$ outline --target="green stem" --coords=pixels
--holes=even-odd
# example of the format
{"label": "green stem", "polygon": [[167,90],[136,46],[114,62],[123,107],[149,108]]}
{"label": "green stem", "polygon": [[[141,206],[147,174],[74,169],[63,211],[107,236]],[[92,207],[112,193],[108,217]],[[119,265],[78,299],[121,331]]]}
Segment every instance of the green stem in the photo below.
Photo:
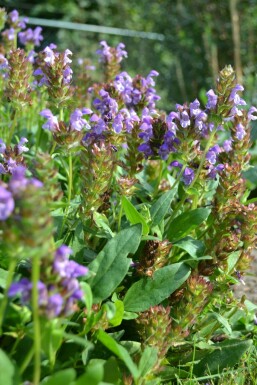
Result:
{"label": "green stem", "polygon": [[53,154],[56,147],[57,143],[55,140],[50,151],[50,155],[52,155]]}
{"label": "green stem", "polygon": [[34,344],[31,349],[29,351],[25,357],[25,358],[19,369],[19,374],[22,375],[22,374],[26,369],[31,361],[34,353]]}
{"label": "green stem", "polygon": [[68,184],[68,207],[70,204],[72,193],[73,176],[73,171],[72,156],[70,151],[69,156],[69,167]]}
{"label": "green stem", "polygon": [[68,218],[68,213],[69,211],[72,194],[73,176],[73,167],[72,156],[70,152],[69,155],[69,160],[68,179],[68,186],[67,203],[65,208],[64,219],[61,227],[60,234],[62,234],[64,228]]}
{"label": "green stem", "polygon": [[15,110],[12,121],[12,124],[9,131],[9,137],[8,135],[7,145],[10,145],[11,143],[12,138],[14,133],[15,127],[16,129],[17,117],[18,115],[17,110]]}
{"label": "green stem", "polygon": [[4,292],[3,298],[1,302],[0,309],[0,335],[2,335],[2,325],[5,313],[5,311],[8,301],[8,292],[13,279],[13,275],[15,270],[16,264],[16,260],[13,258],[11,258],[10,261],[7,278],[6,281],[6,286]]}
{"label": "green stem", "polygon": [[123,212],[122,202],[120,200],[120,208],[118,218],[118,229],[117,229],[119,233],[121,225],[121,220]]}
{"label": "green stem", "polygon": [[41,333],[40,329],[39,308],[38,304],[39,300],[38,288],[38,284],[40,277],[40,261],[38,257],[39,256],[35,256],[32,263],[32,285],[33,283],[32,292],[32,297],[33,325],[34,339],[33,343],[34,349],[34,363],[33,384],[38,385],[40,381],[41,365]]}

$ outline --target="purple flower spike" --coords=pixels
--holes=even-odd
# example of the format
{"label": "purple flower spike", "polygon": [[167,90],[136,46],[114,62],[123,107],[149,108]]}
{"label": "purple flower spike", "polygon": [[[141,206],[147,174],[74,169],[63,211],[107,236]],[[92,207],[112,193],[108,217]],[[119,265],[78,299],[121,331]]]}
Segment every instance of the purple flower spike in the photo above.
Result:
{"label": "purple flower spike", "polygon": [[191,168],[187,167],[186,167],[183,173],[182,178],[183,181],[185,185],[190,185],[194,179],[194,172]]}
{"label": "purple flower spike", "polygon": [[25,31],[21,32],[20,31],[18,35],[20,41],[22,45],[32,44],[36,46],[40,46],[40,42],[43,40],[43,36],[41,35],[42,29],[42,28],[38,26],[33,30],[30,28],[29,28]]}
{"label": "purple flower spike", "polygon": [[215,109],[216,105],[217,105],[218,97],[214,92],[212,89],[210,90],[206,93],[208,100],[207,105],[206,103],[206,108],[209,109]]}
{"label": "purple flower spike", "polygon": [[15,205],[13,197],[10,191],[6,190],[4,187],[0,186],[0,220],[3,221],[7,219],[12,213],[14,209]]}

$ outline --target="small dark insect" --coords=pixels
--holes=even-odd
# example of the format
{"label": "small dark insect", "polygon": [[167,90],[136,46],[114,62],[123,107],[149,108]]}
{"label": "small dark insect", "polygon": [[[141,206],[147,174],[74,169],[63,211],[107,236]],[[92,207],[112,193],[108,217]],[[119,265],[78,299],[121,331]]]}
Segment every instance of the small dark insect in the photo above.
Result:
{"label": "small dark insect", "polygon": [[119,151],[118,150],[118,148],[116,146],[112,145],[111,146],[112,150],[115,152]]}

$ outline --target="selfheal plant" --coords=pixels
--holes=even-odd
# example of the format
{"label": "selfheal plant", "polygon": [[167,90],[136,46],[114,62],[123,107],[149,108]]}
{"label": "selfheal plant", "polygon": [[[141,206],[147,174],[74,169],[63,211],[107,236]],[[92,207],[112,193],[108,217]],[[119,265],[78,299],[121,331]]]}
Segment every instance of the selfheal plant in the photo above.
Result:
{"label": "selfheal plant", "polygon": [[243,299],[237,300],[232,291],[234,283],[244,283],[244,274],[251,261],[251,253],[256,241],[256,205],[249,197],[244,172],[250,164],[250,142],[251,120],[257,120],[256,107],[248,107],[231,66],[226,67],[219,73],[216,85],[207,92],[205,106],[197,98],[161,112],[158,108],[159,97],[155,82],[159,72],[132,76],[121,68],[123,58],[127,56],[123,43],[113,47],[102,41],[98,55],[103,76],[88,73],[92,63],[82,58],[78,77],[71,61],[71,51],[58,52],[57,47],[51,44],[37,54],[30,52],[32,45],[41,42],[41,29],[21,31],[16,11],[9,18],[9,26],[25,45],[25,50],[8,49],[10,31],[4,34],[4,48],[0,57],[2,114],[0,149],[0,286],[1,290],[0,315],[1,354],[5,355],[17,384],[32,383],[36,385],[60,380],[75,385],[96,379],[97,383],[141,385],[177,382],[181,372],[185,381],[198,382],[197,378],[221,376],[222,369],[235,367],[252,343],[256,333],[254,305]]}

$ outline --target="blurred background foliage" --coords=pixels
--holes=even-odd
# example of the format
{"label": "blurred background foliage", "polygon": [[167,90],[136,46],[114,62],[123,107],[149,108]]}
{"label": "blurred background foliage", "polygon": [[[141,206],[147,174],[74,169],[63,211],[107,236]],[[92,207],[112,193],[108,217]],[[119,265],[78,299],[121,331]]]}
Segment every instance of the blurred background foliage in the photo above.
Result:
{"label": "blurred background foliage", "polygon": [[243,83],[247,90],[249,103],[257,103],[256,79],[257,57],[256,53],[257,35],[257,0],[193,0],[124,0],[44,0],[8,0],[0,1],[0,5],[8,10],[17,9],[21,15],[49,19],[70,21],[79,23],[122,28],[148,32],[156,32],[164,35],[164,41],[110,35],[101,33],[83,32],[43,27],[45,46],[54,41],[58,43],[59,50],[68,48],[79,57],[87,57],[97,62],[95,51],[100,40],[106,40],[109,45],[114,45],[121,41],[125,42],[129,56],[125,64],[126,70],[133,75],[137,73],[145,75],[153,68],[160,73],[157,88],[162,97],[161,108],[170,110],[174,104],[194,100],[196,96],[201,99],[201,95],[214,84],[218,71],[227,64],[233,65],[236,69],[239,81]]}

